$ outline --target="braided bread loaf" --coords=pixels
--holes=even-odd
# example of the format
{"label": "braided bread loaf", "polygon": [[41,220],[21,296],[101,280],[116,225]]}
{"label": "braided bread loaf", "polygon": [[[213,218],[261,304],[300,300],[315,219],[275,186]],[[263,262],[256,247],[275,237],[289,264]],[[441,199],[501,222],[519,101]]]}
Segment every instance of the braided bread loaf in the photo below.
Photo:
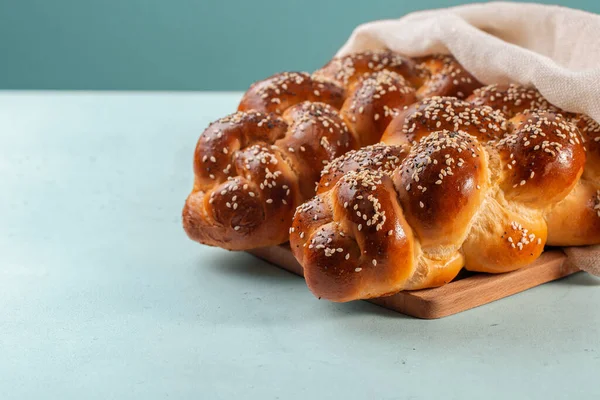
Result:
{"label": "braided bread loaf", "polygon": [[183,209],[183,225],[189,237],[202,243],[234,250],[243,250],[287,242],[294,209],[315,194],[314,186],[324,165],[350,150],[376,143],[394,116],[420,96],[434,94],[466,96],[476,87],[481,85],[449,56],[432,56],[417,62],[389,51],[361,53],[335,59],[313,74],[292,72],[277,74],[252,85],[244,95],[236,113],[212,123],[199,138],[194,157],[195,183]]}
{"label": "braided bread loaf", "polygon": [[[331,163],[323,172],[317,196],[297,209],[289,239],[294,254],[303,266],[308,285],[315,295],[335,301],[344,301],[383,296],[403,290],[438,286],[452,280],[463,266],[472,271],[499,272],[514,270],[530,263],[540,255],[554,226],[552,222],[557,209],[577,190],[586,160],[584,145],[577,128],[560,115],[550,112],[550,106],[534,111],[525,111],[541,104],[524,89],[519,90],[529,102],[522,100],[497,104],[498,95],[490,95],[491,87],[474,93],[468,102],[446,97],[426,99],[405,109],[388,127],[383,137],[385,143],[350,153]],[[497,110],[488,106],[492,101]]]}
{"label": "braided bread loaf", "polygon": [[577,127],[582,137],[586,150],[586,163],[582,177],[565,199],[557,204],[546,216],[548,227],[548,245],[559,246],[587,245],[600,243],[600,124],[589,117],[584,115],[565,112],[550,104],[537,90],[520,86],[514,85],[492,85],[476,90],[468,100],[474,104],[479,105],[485,105],[500,109],[503,114],[510,117],[527,109],[539,109],[561,114]]}

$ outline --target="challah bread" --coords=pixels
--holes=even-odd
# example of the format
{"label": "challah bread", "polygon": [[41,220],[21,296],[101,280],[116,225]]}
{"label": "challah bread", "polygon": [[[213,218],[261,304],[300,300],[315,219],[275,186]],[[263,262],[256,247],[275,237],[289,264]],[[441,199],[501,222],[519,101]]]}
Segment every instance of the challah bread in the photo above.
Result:
{"label": "challah bread", "polygon": [[194,190],[187,200],[183,211],[184,227],[191,238],[202,243],[219,246],[233,250],[258,247],[266,243],[281,243],[287,241],[287,231],[295,208],[314,192],[314,179],[318,179],[319,172],[325,162],[357,147],[357,142],[334,108],[324,103],[303,102],[292,106],[280,117],[255,111],[239,112],[211,124],[203,134],[197,145],[194,159],[195,181]]}
{"label": "challah bread", "polygon": [[[600,125],[588,116],[565,112],[552,105],[535,89],[513,84],[508,85],[492,85],[477,89],[473,93],[467,100],[478,106],[490,106],[501,111],[506,117],[510,117],[527,109],[539,109],[562,113],[571,123],[575,124],[582,136],[586,150],[586,163],[582,177],[565,199],[557,204],[553,208],[546,216],[549,231],[547,244],[558,246],[587,245],[600,243]],[[539,195],[544,195],[542,190]]]}
{"label": "challah bread", "polygon": [[414,88],[408,85],[403,77],[394,72],[383,70],[378,72],[367,74],[350,85],[350,94],[341,108],[341,114],[344,121],[360,140],[362,146],[378,142],[390,121],[395,117],[400,110],[416,101]]}
{"label": "challah bread", "polygon": [[[516,116],[506,125],[509,130],[504,138],[490,142],[482,142],[462,130],[433,132],[419,140],[397,167],[380,159],[378,168],[360,166],[340,177],[335,171],[345,169],[344,162],[334,161],[321,178],[320,194],[297,209],[290,235],[290,244],[295,256],[303,266],[308,285],[315,295],[335,301],[345,301],[383,296],[399,291],[437,286],[452,280],[463,266],[473,271],[494,272],[510,271],[530,263],[542,253],[547,236],[546,213],[566,196],[581,176],[585,160],[583,144],[575,127],[558,115],[544,112],[530,112]],[[355,166],[361,158],[360,150],[342,158]],[[376,146],[379,152],[403,153],[407,148],[405,143],[401,149],[385,150],[385,145]],[[373,147],[365,151],[373,153]]]}
{"label": "challah bread", "polygon": [[511,118],[517,114],[530,110],[547,110],[555,112],[559,111],[556,107],[552,106],[535,88],[529,88],[515,84],[499,85],[493,84],[475,89],[471,95],[467,98],[467,102],[477,106],[488,106],[499,111],[507,118]]}
{"label": "challah bread", "polygon": [[600,125],[589,117],[582,115],[572,115],[572,121],[576,124],[584,139],[586,150],[586,163],[583,175],[571,192],[564,200],[556,205],[546,218],[550,230],[548,244],[558,246],[570,246],[600,244]]}
{"label": "challah bread", "polygon": [[342,87],[347,87],[366,74],[386,70],[401,75],[414,87],[420,87],[424,82],[428,72],[421,67],[418,63],[411,59],[389,50],[377,50],[375,51],[367,51],[334,58],[324,66],[313,73],[313,77],[319,80],[333,82]]}
{"label": "challah bread", "polygon": [[329,163],[321,172],[321,178],[317,186],[317,194],[327,191],[343,176],[349,172],[361,169],[378,170],[389,172],[397,168],[408,154],[410,147],[409,145],[390,146],[382,143],[373,145],[351,151]]}
{"label": "challah bread", "polygon": [[450,55],[433,55],[418,59],[419,65],[426,73],[427,78],[417,92],[417,95],[420,99],[435,96],[451,96],[463,99],[467,97],[477,88],[483,86],[480,82],[468,72]]}
{"label": "challah bread", "polygon": [[259,111],[265,113],[273,113],[280,114],[293,105],[306,101],[326,103],[338,109],[342,106],[345,96],[344,87],[333,82],[317,79],[305,72],[282,72],[252,84],[239,103],[238,111]]}
{"label": "challah bread", "polygon": [[506,133],[506,119],[498,112],[487,106],[478,107],[468,102],[452,97],[445,97],[436,96],[424,99],[402,110],[390,123],[382,136],[381,141],[387,144],[410,144],[435,131],[443,130],[462,131],[470,134],[481,140],[487,141],[503,137]]}
{"label": "challah bread", "polygon": [[[428,85],[428,92],[465,90],[463,83],[449,75],[449,67],[422,67],[414,61],[389,51],[357,53],[334,60],[313,74],[294,72],[277,74],[252,85],[242,98],[237,112],[210,125],[199,139],[194,159],[195,183],[183,209],[183,225],[190,238],[205,244],[236,250],[243,250],[283,243],[288,240],[288,231],[295,208],[314,194],[320,171],[329,162],[350,150],[376,143],[394,116],[416,100],[417,89],[432,80],[438,83]],[[444,57],[446,64],[453,62],[451,58]]]}

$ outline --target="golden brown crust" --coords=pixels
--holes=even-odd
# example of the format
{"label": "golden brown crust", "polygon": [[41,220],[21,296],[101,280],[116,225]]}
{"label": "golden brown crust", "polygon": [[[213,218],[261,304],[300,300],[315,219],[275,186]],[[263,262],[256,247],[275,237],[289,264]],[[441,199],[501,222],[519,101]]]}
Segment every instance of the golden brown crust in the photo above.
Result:
{"label": "golden brown crust", "polygon": [[330,81],[313,79],[310,74],[303,72],[282,72],[274,75],[261,81],[254,83],[244,95],[238,107],[238,111],[246,111],[253,110],[268,113],[273,113],[280,114],[293,105],[306,101],[325,103],[339,109],[344,101],[344,88]]}
{"label": "golden brown crust", "polygon": [[465,101],[452,97],[440,97],[436,96],[422,100],[401,111],[388,126],[383,135],[381,141],[388,144],[399,144],[415,142],[435,131],[443,130],[464,132],[474,136],[483,141],[493,140],[502,137],[506,132],[506,121],[502,115],[487,106],[476,107]]}
{"label": "golden brown crust", "polygon": [[355,150],[351,151],[329,163],[321,172],[321,177],[317,189],[317,194],[330,190],[342,176],[351,171],[362,169],[378,170],[390,173],[392,171],[396,169],[407,155],[410,149],[409,145],[395,146],[390,146],[380,143]]}
{"label": "golden brown crust", "polygon": [[507,272],[518,269],[529,264],[539,257],[543,250],[546,243],[547,233],[547,228],[541,211],[506,202],[501,193],[493,192],[480,210],[479,215],[471,227],[469,234],[462,247],[462,251],[465,256],[465,268],[471,271],[494,273]]}
{"label": "golden brown crust", "polygon": [[570,113],[562,113],[568,120],[577,126],[585,145],[586,151],[586,162],[582,177],[567,197],[552,210],[550,214],[546,216],[549,228],[549,244],[558,246],[589,245],[600,243],[600,218],[598,200],[598,193],[600,193],[600,124],[586,115]]}
{"label": "golden brown crust", "polygon": [[[332,171],[328,171],[320,181],[337,175],[335,171],[358,167],[344,175],[331,186],[321,185],[322,190],[316,198],[296,209],[290,240],[295,256],[302,263],[309,287],[315,295],[335,301],[346,301],[361,298],[379,297],[405,289],[416,289],[444,284],[454,278],[462,266],[463,256],[457,251],[461,244],[455,239],[466,236],[465,227],[446,230],[436,233],[438,239],[446,248],[442,253],[421,243],[420,233],[430,229],[430,210],[420,205],[431,179],[434,169],[451,164],[457,171],[446,175],[449,190],[453,186],[452,179],[459,176],[476,175],[476,181],[481,178],[477,168],[482,169],[481,148],[475,138],[464,133],[437,132],[422,140],[422,145],[413,148],[408,156],[394,169],[406,148],[398,147],[386,152],[381,145],[358,151],[332,163]],[[469,201],[458,200],[453,212],[468,223],[475,210]],[[409,171],[408,179],[414,186],[415,194],[405,187],[399,188],[395,180],[403,185],[408,184],[402,177],[404,171]],[[450,232],[456,243],[449,244],[442,237]],[[375,163],[364,162],[375,153]],[[468,193],[471,189],[465,186],[459,192]],[[467,161],[459,161],[464,152]],[[469,168],[466,163],[472,163],[476,168]],[[381,154],[390,158],[385,162]],[[432,203],[430,208],[435,210],[436,205]],[[413,224],[421,225],[417,230]]]}
{"label": "golden brown crust", "polygon": [[[199,139],[194,164],[196,183],[183,211],[184,227],[190,238],[199,242],[235,250],[278,244],[286,241],[294,210],[303,200],[314,193],[314,183],[318,178],[322,166],[356,146],[354,139],[334,108],[324,103],[303,102],[288,109],[283,117],[269,116],[253,111],[247,113],[238,112],[211,125]],[[314,179],[308,186],[307,179]],[[257,136],[252,140],[252,133]]]}
{"label": "golden brown crust", "polygon": [[[421,139],[394,170],[398,156],[391,151],[385,152],[383,145],[357,151],[333,162],[322,178],[318,196],[298,209],[295,215],[290,240],[294,253],[303,266],[310,288],[316,296],[336,301],[345,301],[389,294],[402,290],[416,289],[444,284],[454,278],[463,265],[469,270],[496,273],[509,271],[531,263],[542,253],[548,236],[546,218],[551,209],[565,198],[581,174],[585,160],[583,144],[576,129],[561,116],[546,112],[530,113],[513,117],[510,130],[502,140],[484,144],[463,131],[445,131],[433,132]],[[375,164],[363,162],[374,154],[386,154],[395,159],[387,162],[380,157]],[[526,173],[530,181],[514,186],[514,180]],[[534,179],[537,174],[541,175],[546,185]],[[536,199],[529,190],[543,194]]]}
{"label": "golden brown crust", "polygon": [[575,124],[582,136],[585,144],[586,152],[586,166],[584,171],[583,178],[600,184],[600,124],[588,116],[581,114],[570,114],[569,118],[572,123]]}
{"label": "golden brown crust", "polygon": [[237,112],[214,122],[204,131],[197,143],[194,156],[195,190],[204,190],[212,186],[217,182],[222,182],[231,176],[235,176],[235,169],[233,168],[232,155],[239,150],[255,142],[272,143],[278,138],[284,136],[288,126],[282,119],[276,116],[254,111],[248,112]]}
{"label": "golden brown crust", "polygon": [[600,243],[600,190],[598,185],[588,180],[582,179],[576,185],[570,194],[561,202],[557,204],[546,218],[548,226],[548,244],[555,246],[575,246],[596,244]]}
{"label": "golden brown crust", "polygon": [[401,75],[385,70],[365,75],[350,86],[351,94],[345,102],[341,110],[342,116],[350,128],[358,137],[362,146],[373,144],[380,140],[381,136],[392,119],[398,112],[406,106],[416,101],[415,91],[405,80]]}
{"label": "golden brown crust", "polygon": [[483,85],[468,72],[457,62],[455,58],[449,55],[433,55],[419,59],[419,67],[428,73],[423,85],[417,90],[417,97],[421,99],[436,96],[451,96],[463,99],[467,97],[477,88]]}
{"label": "golden brown crust", "polygon": [[403,76],[412,86],[417,87],[423,83],[425,72],[411,59],[389,50],[379,50],[377,51],[367,51],[351,54],[333,59],[320,69],[314,72],[314,76],[325,80],[329,80],[334,82],[341,86],[347,87],[366,74],[386,70]]}
{"label": "golden brown crust", "polygon": [[[586,162],[581,180],[563,201],[558,204],[546,217],[549,228],[549,244],[563,246],[592,244],[600,242],[600,226],[592,199],[596,196],[596,191],[600,189],[600,125],[592,119],[584,115],[566,112],[550,104],[536,89],[512,84],[508,85],[491,85],[475,90],[468,100],[478,106],[487,105],[499,110],[509,119],[529,110],[548,111],[562,114],[567,121],[575,125],[582,137],[586,150],[585,154]],[[523,181],[529,198],[545,199],[548,192],[554,193],[561,187],[571,188],[575,182],[569,181],[556,182],[557,179],[544,177],[553,174],[562,176],[560,165],[554,164],[553,168],[541,171],[544,176],[540,174],[540,168],[507,171],[510,178],[504,185],[520,185]],[[537,145],[544,148],[547,153],[546,158],[555,158],[552,144],[557,145],[556,140],[544,139],[541,144],[529,141],[534,147]],[[531,182],[527,174],[533,172],[537,178],[537,182]],[[512,160],[505,164],[505,168],[515,166],[516,161]],[[546,162],[539,160],[538,165],[546,166]],[[564,144],[563,137],[558,141],[558,145]],[[525,142],[516,141],[522,145]],[[580,158],[580,154],[574,155]]]}
{"label": "golden brown crust", "polygon": [[[378,297],[398,291],[412,274],[412,266],[407,262],[413,259],[413,238],[396,199],[396,195],[391,178],[380,171],[364,169],[346,174],[333,188],[297,210],[291,236],[292,250],[305,267],[304,271],[308,286],[316,295],[334,301],[347,301],[358,298]],[[332,209],[333,220],[315,213],[322,208]],[[399,262],[403,263],[404,268],[397,268]]]}
{"label": "golden brown crust", "polygon": [[[279,73],[252,85],[242,98],[236,113],[211,125],[202,135],[196,148],[194,167],[195,177],[194,188],[183,211],[185,228],[191,238],[203,243],[231,249],[245,249],[282,243],[286,240],[291,217],[289,210],[313,195],[320,170],[326,163],[352,149],[377,142],[392,117],[398,110],[415,101],[415,86],[422,85],[424,73],[413,61],[390,51],[357,53],[334,61],[312,75],[300,72]],[[274,172],[286,179],[285,198],[280,194],[263,194],[258,181]],[[227,179],[239,179],[238,186],[250,188],[247,193],[231,195],[234,199],[212,194],[222,191]],[[253,165],[251,149],[264,160],[276,160],[278,167],[269,166],[264,177],[258,171],[263,162]],[[281,201],[282,205],[276,211],[272,205]]]}
{"label": "golden brown crust", "polygon": [[479,209],[488,185],[488,172],[487,163],[482,147],[475,138],[462,132],[443,131],[435,132],[424,138],[414,147],[403,162],[402,167],[395,170],[393,176],[400,202],[410,225],[418,238],[423,249],[430,254],[444,255],[459,248],[468,232],[469,224],[475,213]]}
{"label": "golden brown crust", "polygon": [[319,179],[321,170],[327,162],[359,146],[355,137],[344,122],[338,112],[330,106],[320,103],[305,102],[287,109],[282,118],[289,124],[289,134],[276,141],[275,145],[285,150],[290,164],[294,166],[294,170],[299,178],[299,184],[303,198],[307,199],[314,195],[315,184]]}
{"label": "golden brown crust", "polygon": [[[331,163],[322,176],[318,188],[321,197],[330,198],[337,191],[331,191],[348,173],[383,174],[382,183],[393,177],[398,205],[396,215],[406,233],[414,234],[418,244],[411,248],[415,258],[412,277],[401,285],[396,274],[393,287],[414,288],[440,284],[453,277],[464,262],[469,269],[498,272],[529,262],[542,251],[546,236],[544,217],[549,227],[549,242],[558,245],[599,243],[600,237],[597,196],[600,185],[600,126],[587,116],[564,112],[549,104],[536,90],[515,85],[491,85],[484,88],[450,56],[430,56],[414,61],[387,50],[350,55],[334,60],[315,73],[282,73],[253,84],[239,104],[239,112],[211,124],[200,138],[194,155],[195,186],[183,209],[184,228],[194,240],[231,249],[246,249],[286,242],[294,208],[314,194],[321,167],[349,150],[376,142],[385,130],[383,142],[402,145],[391,147],[378,145]],[[433,132],[445,130],[469,134],[486,144],[483,153],[476,143],[477,162],[463,159],[459,177],[455,154],[448,154],[452,175],[437,165],[422,165],[424,150],[412,149],[412,170],[405,159],[411,146]],[[346,228],[327,200],[312,230],[322,229],[322,220],[330,219],[332,233]],[[381,278],[373,278],[374,292],[363,288],[356,292],[369,297],[390,283]],[[514,222],[528,232],[524,241],[516,242],[517,237],[509,236]],[[423,191],[423,183],[438,175],[444,184]],[[402,183],[419,176],[420,183],[407,191]],[[459,251],[453,251],[467,229],[470,233]],[[334,239],[347,246],[361,238]],[[494,215],[499,222],[493,224],[481,214]],[[337,298],[351,295],[348,284]],[[428,98],[435,95],[469,98],[465,101],[450,97]],[[430,159],[438,161],[438,151],[432,151]],[[408,167],[403,173],[396,168],[399,163]],[[436,187],[450,186],[436,195]],[[581,142],[585,142],[587,157],[583,154]],[[576,124],[582,138],[569,123]],[[474,251],[486,245],[486,251]],[[384,189],[382,196],[392,196]]]}
{"label": "golden brown crust", "polygon": [[585,152],[580,134],[575,127],[559,115],[547,112],[529,112],[515,117],[510,121],[514,128],[513,133],[494,144],[502,159],[504,178],[501,185],[508,199],[527,203],[537,208],[541,208],[555,203],[567,195],[581,176],[585,163]]}
{"label": "golden brown crust", "polygon": [[503,113],[508,118],[512,118],[517,114],[525,112],[527,110],[544,110],[556,112],[558,109],[550,104],[540,93],[536,88],[530,88],[515,84],[510,84],[500,85],[494,84],[476,89],[473,94],[466,100],[476,106],[488,106]]}

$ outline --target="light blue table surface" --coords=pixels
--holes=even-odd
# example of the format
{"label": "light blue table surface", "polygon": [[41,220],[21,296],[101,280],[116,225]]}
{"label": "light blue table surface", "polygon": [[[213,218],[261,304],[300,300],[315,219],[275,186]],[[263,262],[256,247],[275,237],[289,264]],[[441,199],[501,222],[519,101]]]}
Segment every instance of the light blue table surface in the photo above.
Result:
{"label": "light blue table surface", "polygon": [[582,273],[440,321],[426,321],[409,318],[364,302],[335,304],[315,299],[300,278],[246,255],[202,246],[188,240],[181,227],[180,210],[192,183],[192,152],[198,136],[210,121],[234,110],[239,93],[36,93],[2,92],[0,96],[0,399],[220,399],[413,399],[600,398],[600,280]]}

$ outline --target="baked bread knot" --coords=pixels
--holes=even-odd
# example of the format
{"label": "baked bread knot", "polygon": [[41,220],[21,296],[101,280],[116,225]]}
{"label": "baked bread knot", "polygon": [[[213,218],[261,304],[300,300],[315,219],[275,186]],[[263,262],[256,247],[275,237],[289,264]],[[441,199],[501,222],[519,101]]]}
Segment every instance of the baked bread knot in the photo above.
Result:
{"label": "baked bread knot", "polygon": [[[303,266],[308,285],[315,295],[335,301],[344,301],[384,296],[400,291],[439,286],[452,280],[463,266],[470,270],[488,272],[505,272],[527,265],[542,253],[547,236],[546,214],[569,193],[581,175],[585,161],[583,144],[575,127],[557,114],[531,112],[517,115],[507,125],[510,129],[502,139],[486,142],[464,131],[442,130],[425,135],[408,150],[407,144],[371,147],[363,157],[360,150],[334,161],[323,175],[317,196],[297,209],[290,233],[290,244],[295,256]],[[374,158],[375,148],[378,154],[390,154],[391,161],[381,158],[374,163],[364,162],[368,158]]]}
{"label": "baked bread knot", "polygon": [[183,212],[184,227],[190,238],[205,244],[219,246],[232,250],[244,249],[285,242],[295,208],[314,193],[314,182],[318,180],[322,167],[335,158],[357,147],[356,140],[335,109],[327,104],[304,102],[291,107],[281,117],[256,111],[238,112],[213,123],[205,130],[197,144],[194,160],[195,181],[193,190],[186,202]]}
{"label": "baked bread knot", "polygon": [[379,143],[356,150],[353,150],[334,160],[325,167],[321,172],[321,178],[317,186],[317,194],[327,191],[336,184],[339,179],[347,173],[353,171],[361,169],[365,169],[390,172],[396,169],[408,154],[410,150],[410,146],[406,145],[394,146],[389,146],[383,143]]}
{"label": "baked bread knot", "polygon": [[486,147],[488,155],[492,188],[478,215],[474,220],[462,249],[465,259],[465,267],[472,271],[496,273],[518,269],[536,260],[542,252],[553,229],[546,221],[556,205],[565,199],[580,179],[585,163],[585,150],[578,130],[560,115],[547,112],[527,112],[510,119],[511,133],[499,141],[488,143]]}
{"label": "baked bread knot", "polygon": [[572,114],[571,121],[576,124],[584,140],[586,151],[586,163],[582,177],[568,196],[554,207],[547,217],[548,226],[551,230],[548,239],[548,244],[558,246],[592,245],[600,243],[600,125],[590,117],[580,114]]}
{"label": "baked bread knot", "polygon": [[314,74],[299,72],[280,73],[252,85],[242,98],[237,113],[218,121],[207,128],[198,141],[194,160],[195,184],[183,210],[183,220],[186,231],[191,238],[202,243],[234,250],[242,250],[279,244],[287,241],[293,211],[298,204],[314,195],[321,169],[329,162],[350,150],[370,145],[379,141],[388,124],[398,112],[416,101],[416,85],[420,85],[426,73],[413,61],[389,51],[360,53],[335,60]]}
{"label": "baked bread knot", "polygon": [[425,79],[423,84],[418,90],[416,95],[420,98],[425,98],[435,96],[450,96],[465,99],[477,88],[483,85],[472,75],[463,68],[453,56],[449,55],[432,55],[418,59],[419,67],[426,72]]}
{"label": "baked bread knot", "polygon": [[313,78],[308,72],[282,72],[252,84],[239,103],[238,111],[248,111],[252,110],[267,113],[281,114],[291,106],[306,101],[326,103],[338,109],[342,106],[345,96],[344,87],[332,82]]}
{"label": "baked bread knot", "polygon": [[342,118],[360,140],[363,146],[378,142],[389,123],[401,110],[416,101],[415,91],[402,76],[394,72],[383,70],[375,73],[366,74],[354,81],[349,87],[350,94],[345,101],[341,110]]}
{"label": "baked bread knot", "polygon": [[[502,112],[508,119],[517,114],[536,109],[562,114],[566,120],[575,125],[581,135],[586,151],[586,163],[582,177],[575,185],[565,199],[557,204],[553,208],[546,216],[549,229],[547,244],[557,246],[587,245],[600,243],[600,164],[600,125],[588,116],[581,114],[566,112],[549,103],[535,88],[528,88],[514,84],[508,85],[492,85],[476,89],[467,101],[479,106],[490,106]],[[547,147],[548,155],[552,149]]]}
{"label": "baked bread knot", "polygon": [[548,102],[536,88],[530,88],[515,84],[506,84],[502,85],[494,84],[475,89],[472,94],[468,97],[467,101],[472,104],[478,106],[488,106],[501,112],[507,118],[512,118],[517,114],[522,113],[528,110],[545,110],[555,112],[560,111]]}
{"label": "baked bread knot", "polygon": [[366,74],[386,70],[401,75],[414,87],[418,87],[422,85],[428,72],[422,68],[414,60],[389,50],[376,50],[354,53],[332,59],[325,66],[314,72],[313,76],[319,79],[333,82],[342,87],[347,87]]}
{"label": "baked bread knot", "polygon": [[409,144],[419,140],[432,132],[441,130],[460,131],[468,133],[484,141],[494,140],[503,137],[507,132],[506,119],[502,114],[488,106],[475,106],[469,102],[452,97],[434,96],[420,101],[402,110],[391,122],[386,129],[381,139],[384,144]]}

